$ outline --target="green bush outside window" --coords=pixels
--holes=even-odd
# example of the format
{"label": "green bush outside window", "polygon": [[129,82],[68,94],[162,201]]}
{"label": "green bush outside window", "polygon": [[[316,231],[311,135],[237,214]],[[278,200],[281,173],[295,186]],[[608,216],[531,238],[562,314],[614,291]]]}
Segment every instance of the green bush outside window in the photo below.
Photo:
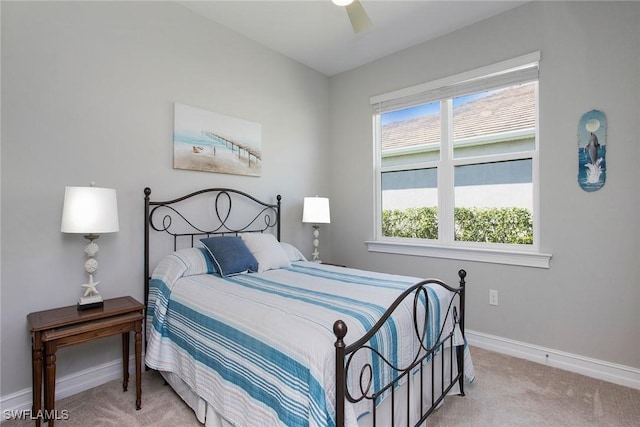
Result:
{"label": "green bush outside window", "polygon": [[[465,208],[459,207],[454,209],[455,235],[457,241],[515,244],[533,244],[533,225],[532,214],[528,209],[511,207],[507,208]],[[384,210],[382,214],[382,231],[384,236],[391,237],[426,239],[437,239],[438,233],[438,222],[437,207],[424,207],[422,208],[410,208],[402,210]]]}

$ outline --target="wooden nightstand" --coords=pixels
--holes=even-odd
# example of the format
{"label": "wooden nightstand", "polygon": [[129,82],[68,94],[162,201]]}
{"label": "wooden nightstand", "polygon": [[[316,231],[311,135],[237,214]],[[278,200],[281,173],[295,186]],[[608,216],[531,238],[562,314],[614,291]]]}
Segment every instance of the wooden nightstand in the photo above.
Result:
{"label": "wooden nightstand", "polygon": [[[33,401],[32,416],[36,417],[36,427],[50,414],[55,414],[55,394],[56,352],[57,348],[90,341],[100,338],[118,334],[122,334],[123,378],[123,390],[127,391],[129,376],[128,370],[129,354],[129,333],[135,331],[136,389],[136,410],[141,408],[141,332],[145,306],[130,296],[104,300],[104,307],[79,311],[76,305],[37,312],[29,314],[27,318],[32,336]],[[43,379],[44,385],[45,416],[41,418],[41,402]],[[54,425],[55,417],[47,421],[50,427]],[[43,377],[43,363],[45,363],[44,378]]]}

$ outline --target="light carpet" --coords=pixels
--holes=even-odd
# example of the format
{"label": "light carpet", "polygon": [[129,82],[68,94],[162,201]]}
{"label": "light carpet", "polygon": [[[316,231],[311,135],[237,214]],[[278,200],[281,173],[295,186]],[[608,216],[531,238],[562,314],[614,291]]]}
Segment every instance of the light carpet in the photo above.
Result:
{"label": "light carpet", "polygon": [[[466,384],[466,396],[450,396],[446,398],[443,406],[432,414],[427,421],[427,426],[550,426],[601,426],[605,427],[640,426],[640,391],[505,355],[471,347],[477,377],[472,384]],[[142,410],[135,411],[135,384],[130,384],[128,392],[122,392],[121,381],[114,381],[58,401],[55,408],[68,411],[69,420],[55,422],[60,426],[157,426],[161,427],[200,426],[193,413],[155,371],[145,371],[143,375]],[[34,421],[12,420],[1,423],[3,427],[15,427],[32,426]]]}

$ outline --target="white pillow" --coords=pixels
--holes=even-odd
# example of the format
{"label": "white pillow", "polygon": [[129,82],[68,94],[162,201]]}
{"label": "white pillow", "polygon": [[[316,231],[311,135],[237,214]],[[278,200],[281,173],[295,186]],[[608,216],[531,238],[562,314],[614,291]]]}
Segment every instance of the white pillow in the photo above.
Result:
{"label": "white pillow", "polygon": [[205,248],[194,247],[192,248],[186,248],[175,251],[175,252],[171,254],[181,260],[185,267],[183,277],[194,275],[216,273],[217,271],[216,267],[208,252]]}
{"label": "white pillow", "polygon": [[250,251],[258,262],[258,273],[273,269],[291,267],[289,257],[274,235],[265,233],[241,233],[240,236]]}
{"label": "white pillow", "polygon": [[279,242],[284,250],[287,254],[289,258],[290,262],[301,261],[307,261],[306,257],[294,246],[288,243],[283,242]]}

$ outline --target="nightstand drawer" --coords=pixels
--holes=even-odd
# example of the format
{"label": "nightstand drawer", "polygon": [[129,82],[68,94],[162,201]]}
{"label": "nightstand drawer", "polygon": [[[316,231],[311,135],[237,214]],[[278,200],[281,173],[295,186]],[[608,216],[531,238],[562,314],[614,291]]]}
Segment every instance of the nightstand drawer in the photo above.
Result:
{"label": "nightstand drawer", "polygon": [[141,321],[143,317],[141,312],[131,313],[94,321],[77,325],[64,327],[48,330],[42,333],[42,341],[47,342],[55,339],[57,347],[74,344],[123,333],[129,331],[133,330],[135,321]]}

